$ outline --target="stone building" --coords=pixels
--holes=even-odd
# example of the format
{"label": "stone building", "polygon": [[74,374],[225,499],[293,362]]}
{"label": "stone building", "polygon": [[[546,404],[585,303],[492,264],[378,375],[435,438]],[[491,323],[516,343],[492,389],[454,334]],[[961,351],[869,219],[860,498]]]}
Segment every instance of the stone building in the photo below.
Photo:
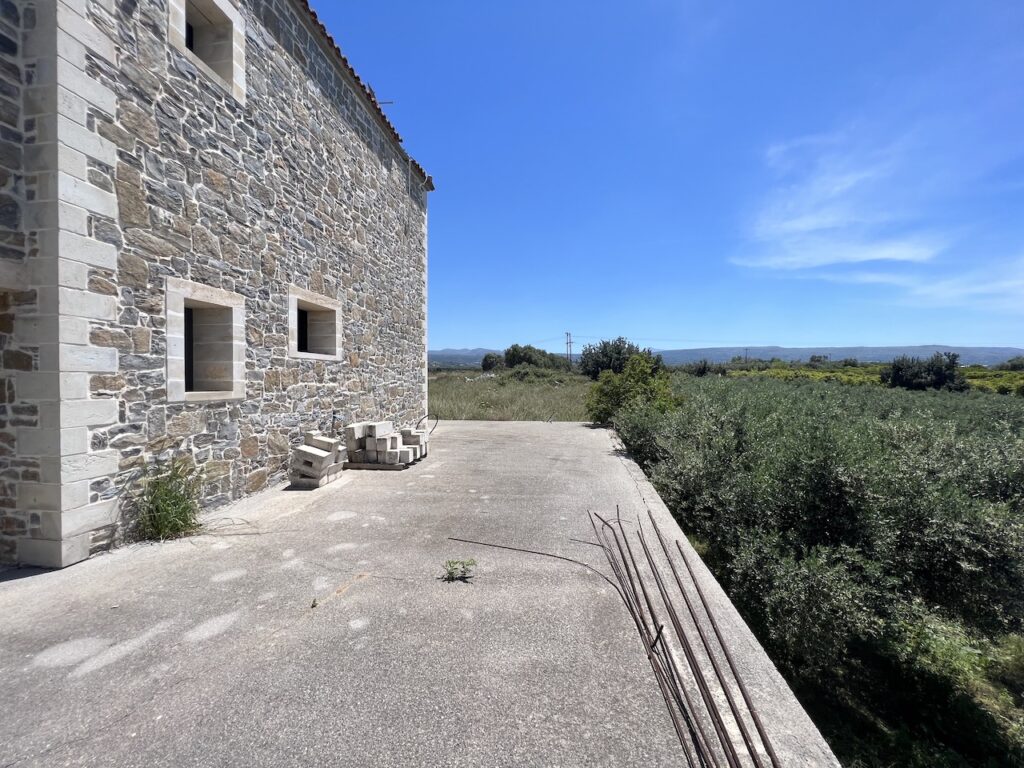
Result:
{"label": "stone building", "polygon": [[65,567],[116,541],[124,529],[121,501],[145,464],[187,454],[205,471],[204,505],[215,506],[285,479],[290,448],[304,431],[369,418],[413,424],[426,413],[426,209],[431,180],[402,148],[399,136],[304,0],[0,0],[0,460],[0,561]]}

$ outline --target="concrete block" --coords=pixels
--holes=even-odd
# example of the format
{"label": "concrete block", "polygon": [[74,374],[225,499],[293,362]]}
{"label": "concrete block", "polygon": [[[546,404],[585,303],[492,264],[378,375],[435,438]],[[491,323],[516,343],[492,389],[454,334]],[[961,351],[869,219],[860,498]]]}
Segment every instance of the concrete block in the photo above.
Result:
{"label": "concrete block", "polygon": [[375,442],[375,447],[378,452],[398,449],[400,446],[400,436],[397,434],[391,434],[381,437],[373,438]]}
{"label": "concrete block", "polygon": [[293,473],[290,478],[292,486],[298,488],[313,489],[321,487],[337,479],[341,474],[343,470],[344,462],[339,462],[330,466],[320,475],[313,477],[306,475]]}
{"label": "concrete block", "polygon": [[364,457],[365,463],[378,463],[379,456],[377,450],[365,449],[363,453]]}
{"label": "concrete block", "polygon": [[360,440],[366,437],[367,433],[367,429],[371,422],[360,422],[358,423],[351,424],[345,427],[345,434],[346,440]]}
{"label": "concrete block", "polygon": [[292,467],[295,469],[304,469],[318,473],[335,461],[335,453],[321,450],[310,446],[303,445],[296,448],[292,458]]}
{"label": "concrete block", "polygon": [[116,49],[112,39],[68,5],[62,2],[57,2],[57,19],[59,28],[101,57],[112,63],[116,62]]}
{"label": "concrete block", "polygon": [[19,483],[17,493],[17,507],[21,509],[44,510],[71,510],[87,505],[90,497],[90,480],[76,482],[62,485],[58,483]]}
{"label": "concrete block", "polygon": [[103,450],[90,453],[67,455],[60,457],[41,457],[40,462],[40,474],[45,483],[67,483],[104,477],[115,474],[119,471],[120,453],[115,450]]}
{"label": "concrete block", "polygon": [[73,344],[60,344],[58,349],[60,370],[71,372],[112,372],[118,370],[118,351],[112,347],[101,347]]}
{"label": "concrete block", "polygon": [[402,463],[399,450],[389,450],[379,455],[383,455],[383,460],[381,463],[393,465]]}
{"label": "concrete block", "polygon": [[402,430],[402,441],[403,445],[414,445],[418,446],[421,445],[427,441],[426,433],[408,430]]}
{"label": "concrete block", "polygon": [[59,173],[59,180],[58,199],[92,212],[111,218],[118,218],[118,204],[115,195],[78,178],[64,173]]}
{"label": "concrete block", "polygon": [[88,558],[90,549],[91,533],[84,533],[75,537],[63,540],[32,539],[28,538],[17,540],[17,559],[20,564],[49,568],[63,568]]}
{"label": "concrete block", "polygon": [[113,245],[90,238],[65,231],[60,231],[58,238],[61,257],[93,266],[97,266],[113,270],[117,269],[117,248]]}
{"label": "concrete block", "polygon": [[414,462],[414,453],[412,447],[398,449],[398,463],[407,464]]}
{"label": "concrete block", "polygon": [[119,511],[117,501],[112,499],[65,512],[48,510],[38,511],[41,522],[40,532],[43,539],[65,540],[117,523]]}
{"label": "concrete block", "polygon": [[[91,77],[88,73],[58,57],[56,64],[56,80],[60,85],[77,94],[98,108],[112,116],[116,114],[116,96],[112,90]],[[116,164],[116,154],[114,162],[108,162],[105,158],[98,155],[91,155],[110,165]]]}
{"label": "concrete block", "polygon": [[118,400],[112,399],[98,399],[66,400],[61,403],[59,415],[59,428],[64,429],[75,427],[96,427],[118,423]]}
{"label": "concrete block", "polygon": [[306,445],[331,453],[336,453],[339,448],[339,441],[319,433],[306,432],[304,439]]}
{"label": "concrete block", "polygon": [[25,456],[58,456],[69,454],[86,453],[89,449],[90,442],[88,428],[84,426],[60,430],[55,429],[21,428],[17,430],[17,444],[19,454]]}
{"label": "concrete block", "polygon": [[392,433],[395,431],[393,423],[389,421],[384,421],[380,422],[371,423],[367,424],[366,437],[382,437]]}

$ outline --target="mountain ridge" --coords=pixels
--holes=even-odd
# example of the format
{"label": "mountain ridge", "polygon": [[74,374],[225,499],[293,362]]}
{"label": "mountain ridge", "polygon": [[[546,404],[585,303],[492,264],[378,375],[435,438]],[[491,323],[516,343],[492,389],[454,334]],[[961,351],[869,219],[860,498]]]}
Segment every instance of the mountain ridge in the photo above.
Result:
{"label": "mountain ridge", "polygon": [[[678,365],[705,359],[711,362],[727,362],[736,357],[746,357],[750,359],[779,359],[787,361],[807,360],[813,355],[824,356],[836,360],[853,357],[861,362],[888,362],[899,356],[929,357],[936,352],[951,352],[959,354],[961,364],[995,365],[1016,356],[1024,356],[1024,348],[993,346],[910,345],[905,346],[793,347],[772,346],[750,347],[711,347],[687,349],[656,350],[668,365]],[[477,367],[485,354],[502,351],[485,348],[448,348],[428,351],[428,362],[433,367]]]}

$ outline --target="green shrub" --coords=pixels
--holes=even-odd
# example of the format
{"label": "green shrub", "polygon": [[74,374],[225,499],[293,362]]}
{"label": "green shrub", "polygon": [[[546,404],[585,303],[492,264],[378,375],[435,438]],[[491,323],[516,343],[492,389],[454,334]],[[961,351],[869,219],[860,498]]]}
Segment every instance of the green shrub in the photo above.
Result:
{"label": "green shrub", "polygon": [[136,514],[136,536],[141,540],[161,541],[188,535],[199,528],[199,501],[202,483],[201,476],[189,459],[171,460],[165,467],[147,469],[141,477],[141,489],[135,500]]}
{"label": "green shrub", "polygon": [[664,366],[660,355],[655,356],[650,349],[643,349],[621,336],[613,340],[602,340],[596,344],[586,345],[581,352],[578,362],[580,372],[596,381],[604,370],[619,374],[623,372],[629,360],[636,355],[645,355],[656,361],[659,369]]}
{"label": "green shrub", "polygon": [[641,463],[688,536],[706,545],[702,556],[847,764],[928,766],[1009,765],[1024,752],[1024,710],[1011,682],[1021,671],[1021,655],[1010,640],[988,655],[995,640],[1024,630],[1024,402],[984,394],[855,387],[798,377],[780,382],[773,371],[751,378],[674,376],[672,407],[658,410],[639,397],[623,405],[612,419],[632,455]]}
{"label": "green shrub", "polygon": [[504,355],[500,353],[492,353],[494,352],[485,354],[481,361],[481,369],[486,372],[505,367],[505,362]]}
{"label": "green shrub", "polygon": [[888,386],[914,390],[936,389],[954,391],[964,391],[970,387],[959,365],[959,356],[955,353],[937,353],[928,360],[906,356],[899,356],[881,370],[880,376],[882,383]]}
{"label": "green shrub", "polygon": [[677,369],[689,375],[700,377],[711,375],[716,375],[723,376],[728,374],[728,367],[720,364],[711,364],[706,358],[696,362],[685,364]]}
{"label": "green shrub", "polygon": [[514,344],[505,350],[503,357],[505,366],[512,368],[522,365],[529,365],[541,368],[547,368],[567,371],[571,369],[571,365],[565,357],[539,349],[530,345]]}
{"label": "green shrub", "polygon": [[996,370],[1011,371],[1024,371],[1024,356],[1016,356],[996,366]]}
{"label": "green shrub", "polygon": [[673,404],[672,388],[668,374],[661,366],[660,360],[647,353],[632,355],[621,374],[606,370],[602,371],[588,393],[586,407],[591,420],[597,423],[609,423],[617,412],[629,403],[644,402],[659,410],[668,410]]}

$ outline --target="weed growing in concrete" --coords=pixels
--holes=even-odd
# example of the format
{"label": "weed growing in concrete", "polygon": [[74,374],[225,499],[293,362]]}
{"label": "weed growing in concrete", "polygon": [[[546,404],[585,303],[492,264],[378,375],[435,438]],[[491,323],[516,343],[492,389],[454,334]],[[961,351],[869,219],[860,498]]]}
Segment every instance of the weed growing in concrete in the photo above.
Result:
{"label": "weed growing in concrete", "polygon": [[160,541],[188,535],[198,529],[199,501],[201,486],[201,476],[192,463],[184,460],[172,460],[166,466],[155,470],[151,468],[145,469],[141,477],[141,491],[136,499],[137,513],[137,537],[142,540]]}
{"label": "weed growing in concrete", "polygon": [[445,572],[441,579],[448,583],[458,581],[468,584],[473,575],[472,570],[476,565],[476,561],[472,559],[461,560],[455,559],[445,561],[444,566]]}

